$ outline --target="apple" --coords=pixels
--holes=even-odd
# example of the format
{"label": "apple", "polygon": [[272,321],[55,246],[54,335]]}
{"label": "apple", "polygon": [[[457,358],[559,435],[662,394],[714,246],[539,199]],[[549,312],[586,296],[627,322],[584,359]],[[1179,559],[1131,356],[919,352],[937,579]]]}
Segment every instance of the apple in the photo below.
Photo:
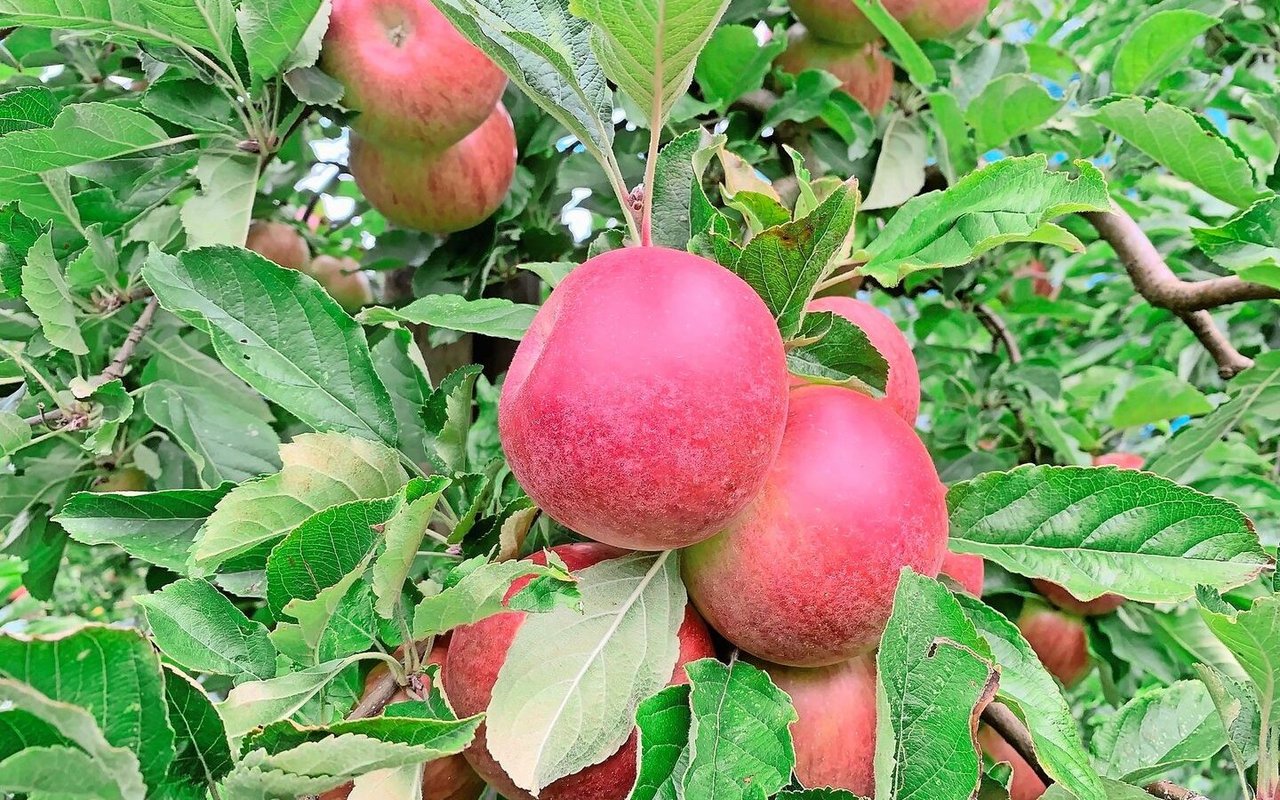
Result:
{"label": "apple", "polygon": [[889,366],[888,381],[883,401],[910,425],[915,425],[921,400],[920,377],[916,361],[906,337],[890,317],[872,305],[852,297],[822,297],[809,303],[809,311],[832,312],[845,318],[863,330],[872,344],[885,358]]}
{"label": "apple", "polygon": [[327,255],[320,255],[313,259],[306,271],[315,278],[340,305],[349,312],[354,312],[374,301],[368,275],[362,271],[358,262],[352,258],[339,258]]}
{"label": "apple", "polygon": [[245,247],[284,268],[300,271],[305,270],[310,260],[310,252],[307,242],[295,228],[285,223],[279,222],[256,220],[250,226]]}
{"label": "apple", "polygon": [[687,252],[658,247],[630,247],[599,254],[572,271],[549,296],[517,350],[502,389],[499,410],[500,437],[513,473],[531,498],[556,521],[595,540],[630,549],[657,550],[684,547],[716,534],[758,494],[781,441],[786,413],[788,379],[783,344],[774,319],[755,291],[725,268]]}
{"label": "apple", "polygon": [[349,166],[356,182],[368,201],[390,221],[407,228],[438,234],[447,234],[473,227],[488,218],[501,204],[511,186],[516,162],[516,140],[511,120],[503,106],[491,106],[491,113],[483,123],[459,142],[439,152],[384,145],[356,133],[351,136]]}
{"label": "apple", "polygon": [[797,24],[790,29],[786,50],[774,61],[784,71],[797,75],[805,70],[818,69],[831,73],[841,81],[840,89],[854,98],[873,115],[879,114],[888,102],[893,86],[894,69],[892,63],[882,54],[879,42],[870,42],[860,45],[850,45],[828,42],[811,35],[803,25]]}
{"label": "apple", "polygon": [[951,578],[973,597],[982,597],[985,573],[985,563],[981,556],[974,554],[965,554],[946,552],[939,573]]}
{"label": "apple", "polygon": [[1063,587],[1043,579],[1033,579],[1031,582],[1037,591],[1060,609],[1082,616],[1099,616],[1111,613],[1124,604],[1125,598],[1115,594],[1104,594],[1092,600],[1084,601],[1077,598]]}
{"label": "apple", "polygon": [[908,566],[922,575],[936,576],[947,548],[948,520],[944,489],[927,451],[912,429],[883,403],[852,390],[836,386],[812,385],[792,389],[785,436],[762,491],[726,531],[687,550],[681,563],[690,597],[709,624],[729,641],[758,658],[785,665],[814,667],[833,664],[875,649],[889,616],[901,569]]}
{"label": "apple", "polygon": [[991,0],[918,0],[908,12],[900,16],[896,15],[908,33],[916,40],[937,39],[946,39],[969,31],[986,16]]}
{"label": "apple", "polygon": [[[454,631],[442,678],[446,692],[459,716],[468,716],[486,711],[501,667],[525,617],[525,612],[507,611]],[[637,736],[635,730],[617,752],[601,762],[553,782],[540,792],[540,800],[625,800],[637,777]],[[532,800],[532,795],[514,785],[487,749],[485,727],[483,723],[470,746],[464,752],[469,763],[489,784],[508,800]],[[680,650],[671,684],[688,682],[683,667],[685,663],[714,655],[714,648],[705,625],[691,607],[687,608],[684,621],[679,630]],[[626,551],[596,543],[577,543],[552,548],[571,570],[579,570],[604,560],[624,555]],[[508,599],[527,584],[527,580],[514,582],[507,594]],[[546,563],[543,554],[539,552],[529,559],[536,563]],[[547,648],[555,648],[555,642],[546,642]]]}
{"label": "apple", "polygon": [[1114,452],[1105,454],[1093,456],[1092,461],[1093,466],[1105,466],[1109,465],[1132,470],[1141,470],[1145,463],[1145,459],[1137,454],[1126,452]]}
{"label": "apple", "polygon": [[[470,766],[463,755],[457,754],[433,760],[425,763],[421,784],[421,800],[476,800],[484,793],[485,783]],[[436,640],[426,662],[442,667],[447,655],[448,640],[442,637]],[[320,795],[319,800],[346,800],[354,789],[353,784],[347,784]],[[379,664],[370,673],[365,682],[365,693],[388,670],[384,664]],[[388,705],[412,700],[406,689],[401,688],[389,700]],[[397,658],[402,653],[398,649]]]}
{"label": "apple", "polygon": [[1092,664],[1088,649],[1086,630],[1082,619],[1045,606],[1035,601],[1029,601],[1024,607],[1017,621],[1017,626],[1046,669],[1066,687],[1074,686],[1090,671]]}
{"label": "apple", "polygon": [[803,786],[841,788],[869,798],[874,795],[874,757],[876,738],[876,662],[873,653],[830,666],[815,668],[799,668],[753,661],[755,665],[767,672],[775,684],[789,695],[799,718],[790,728],[796,756],[795,776]]}
{"label": "apple", "polygon": [[320,67],[344,86],[343,106],[361,113],[352,125],[364,138],[385,145],[397,145],[423,151],[438,151],[455,144],[486,121],[505,88],[506,76],[483,52],[467,41],[429,0],[334,0],[321,54]]}
{"label": "apple", "polygon": [[994,730],[982,724],[978,731],[978,739],[983,749],[993,761],[1008,763],[1012,769],[1012,777],[1010,785],[1010,800],[1038,800],[1049,788],[1015,749]]}
{"label": "apple", "polygon": [[[795,17],[808,28],[827,41],[835,43],[853,45],[865,44],[879,38],[879,32],[875,27],[850,0],[791,0],[790,7]],[[921,4],[921,0],[884,0],[884,6],[891,15],[901,20]]]}
{"label": "apple", "polygon": [[1044,263],[1038,259],[1034,259],[1014,272],[1014,278],[1031,278],[1032,282],[1033,292],[1036,296],[1052,299],[1056,299],[1060,291],[1052,282],[1049,271]]}
{"label": "apple", "polygon": [[96,477],[90,487],[89,491],[95,493],[134,492],[146,491],[150,479],[143,471],[135,467],[124,467],[105,472]]}

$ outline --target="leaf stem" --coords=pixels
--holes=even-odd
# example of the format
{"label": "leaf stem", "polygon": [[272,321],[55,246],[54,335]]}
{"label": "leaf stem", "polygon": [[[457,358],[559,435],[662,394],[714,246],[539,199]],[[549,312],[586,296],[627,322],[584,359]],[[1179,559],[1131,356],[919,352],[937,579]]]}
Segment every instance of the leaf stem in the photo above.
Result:
{"label": "leaf stem", "polygon": [[[647,247],[652,246],[652,219],[654,187],[662,127],[659,123],[659,119],[651,119],[651,129],[644,173],[642,201],[640,212],[640,245]],[[658,100],[655,95],[654,112],[657,116]]]}

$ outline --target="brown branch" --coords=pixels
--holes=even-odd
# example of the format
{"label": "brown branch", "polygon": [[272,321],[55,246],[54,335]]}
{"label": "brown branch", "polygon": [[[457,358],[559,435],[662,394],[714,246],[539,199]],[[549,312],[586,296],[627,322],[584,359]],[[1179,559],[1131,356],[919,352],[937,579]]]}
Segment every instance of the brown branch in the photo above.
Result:
{"label": "brown branch", "polygon": [[988,306],[982,303],[976,303],[973,307],[973,311],[979,320],[991,334],[997,347],[1003,345],[1007,353],[1010,363],[1017,364],[1022,361],[1022,354],[1015,338],[1002,318]]}
{"label": "brown branch", "polygon": [[1162,800],[1209,800],[1205,796],[1189,789],[1179,786],[1168,781],[1159,781],[1146,786],[1145,790],[1153,796]]}
{"label": "brown branch", "polygon": [[377,716],[382,712],[400,687],[390,669],[381,672],[376,680],[367,688],[358,704],[347,717],[348,721]]}
{"label": "brown branch", "polygon": [[158,300],[153,295],[148,301],[142,312],[127,336],[124,342],[113,361],[92,381],[95,387],[100,386],[123,377],[126,368],[140,342],[152,325],[158,306]]}
{"label": "brown branch", "polygon": [[1243,281],[1234,276],[1213,278],[1201,281],[1186,281],[1176,275],[1136,221],[1118,205],[1113,204],[1110,212],[1083,212],[1083,216],[1112,247],[1121,260],[1136,290],[1152,305],[1172,311],[1185,323],[1214,359],[1223,378],[1230,379],[1254,363],[1235,349],[1208,314],[1208,309],[1242,301],[1262,299],[1280,299],[1280,290],[1259,284]]}

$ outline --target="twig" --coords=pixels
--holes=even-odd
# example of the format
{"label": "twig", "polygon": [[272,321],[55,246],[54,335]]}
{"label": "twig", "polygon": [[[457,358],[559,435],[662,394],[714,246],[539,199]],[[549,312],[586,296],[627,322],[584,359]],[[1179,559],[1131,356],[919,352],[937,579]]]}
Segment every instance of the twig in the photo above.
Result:
{"label": "twig", "polygon": [[367,688],[359,703],[347,717],[348,720],[362,719],[379,715],[400,687],[390,669],[380,673],[376,681]]}
{"label": "twig", "polygon": [[1162,800],[1209,800],[1205,796],[1199,793],[1172,783],[1168,781],[1159,781],[1146,786],[1145,790],[1153,796]]}
{"label": "twig", "polygon": [[158,299],[153,295],[147,303],[114,359],[93,382],[94,387],[100,386],[123,377],[126,368],[138,345],[153,323],[158,306]]}
{"label": "twig", "polygon": [[1003,345],[1007,353],[1010,363],[1017,364],[1022,361],[1022,354],[1015,338],[1002,318],[986,304],[976,303],[973,307],[974,313],[991,334],[997,347]]}
{"label": "twig", "polygon": [[982,712],[981,719],[1000,735],[1030,767],[1045,785],[1050,785],[1055,782],[1042,768],[1035,752],[1030,733],[1026,727],[1009,708],[1000,703],[992,702]]}
{"label": "twig", "polygon": [[1213,278],[1202,281],[1185,281],[1175,274],[1137,222],[1118,205],[1113,204],[1110,212],[1086,212],[1082,215],[1112,247],[1121,260],[1136,290],[1152,305],[1172,311],[1187,325],[1217,363],[1220,376],[1228,380],[1254,363],[1234,348],[1208,313],[1208,309],[1246,300],[1280,299],[1280,290],[1259,284],[1243,281],[1234,276]]}

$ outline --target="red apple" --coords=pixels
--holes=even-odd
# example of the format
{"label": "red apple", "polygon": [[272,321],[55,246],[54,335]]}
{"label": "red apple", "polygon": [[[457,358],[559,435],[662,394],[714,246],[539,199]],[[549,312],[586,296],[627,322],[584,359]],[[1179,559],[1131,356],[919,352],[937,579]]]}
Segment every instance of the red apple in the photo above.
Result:
{"label": "red apple", "polygon": [[555,520],[593,539],[630,549],[653,550],[679,548],[716,534],[758,494],[781,440],[786,411],[788,376],[778,327],[758,295],[727,269],[690,253],[659,247],[633,247],[608,252],[586,261],[562,281],[539,311],[515,355],[502,390],[499,413],[501,440],[513,473],[533,500]]}
{"label": "red apple", "polygon": [[978,737],[983,749],[993,761],[1009,763],[1012,769],[1012,778],[1010,786],[1010,800],[1037,800],[1049,789],[1031,767],[1001,736],[992,729],[984,725],[979,727]]}
{"label": "red apple", "polygon": [[946,552],[940,570],[941,574],[948,576],[958,583],[965,591],[975,597],[982,597],[985,573],[985,563],[981,556],[973,554],[965,554]]}
{"label": "red apple", "polygon": [[909,12],[900,16],[895,14],[910,35],[916,40],[935,39],[946,39],[968,31],[978,24],[986,16],[991,0],[919,0]]}
{"label": "red apple", "polygon": [[1052,299],[1056,299],[1060,291],[1052,282],[1049,271],[1044,263],[1036,258],[1014,272],[1014,278],[1032,278],[1033,293],[1038,296]]}
{"label": "red apple", "polygon": [[892,90],[894,73],[893,64],[882,54],[879,42],[871,42],[861,45],[847,45],[828,42],[811,35],[803,25],[794,25],[789,32],[787,48],[774,62],[787,73],[798,74],[809,69],[818,69],[831,73],[841,81],[841,89],[858,101],[873,115],[879,114],[887,103]]}
{"label": "red apple", "polygon": [[890,317],[872,305],[852,297],[822,297],[811,302],[808,310],[833,312],[847,319],[865,332],[871,343],[885,358],[890,366],[884,402],[910,425],[915,425],[921,400],[920,377],[916,362],[906,337]]}
{"label": "red apple", "polygon": [[253,251],[284,268],[301,271],[306,268],[310,260],[310,252],[307,242],[295,228],[285,223],[257,220],[250,225],[245,247]]}
{"label": "red apple", "polygon": [[784,440],[761,493],[726,531],[687,550],[683,561],[686,586],[703,617],[729,641],[758,658],[790,666],[825,666],[874,650],[890,614],[901,569],[907,566],[924,575],[936,577],[947,547],[948,523],[945,492],[926,449],[910,427],[883,403],[843,387],[812,385],[792,390]]}
{"label": "red apple", "polygon": [[1141,470],[1145,463],[1145,459],[1139,455],[1127,452],[1113,452],[1108,454],[1097,455],[1092,458],[1092,465],[1097,466],[1105,466],[1110,465],[1132,470]]}
{"label": "red apple", "polygon": [[349,166],[356,182],[368,201],[390,221],[407,228],[439,234],[451,233],[473,227],[488,218],[502,203],[511,185],[516,163],[516,142],[511,120],[504,107],[491,107],[491,114],[480,126],[460,141],[439,153],[379,144],[356,133],[351,136]]}
{"label": "red apple", "polygon": [[[879,32],[875,27],[850,0],[790,0],[791,11],[800,22],[829,42],[854,45],[865,44],[879,38]],[[885,0],[884,5],[891,15],[901,20],[921,4],[923,0]]]}
{"label": "red apple", "polygon": [[1092,664],[1088,649],[1086,630],[1081,619],[1044,606],[1033,601],[1026,604],[1017,622],[1020,631],[1047,670],[1065,686],[1073,686],[1090,672]]}
{"label": "red apple", "polygon": [[790,727],[796,755],[795,775],[802,785],[809,788],[826,787],[846,789],[860,796],[874,796],[874,757],[876,738],[876,656],[869,654],[830,666],[817,668],[797,668],[759,662],[755,664],[768,673],[775,684],[789,695],[800,719]]}
{"label": "red apple", "polygon": [[334,0],[321,55],[321,67],[345,87],[343,105],[361,113],[352,126],[369,140],[421,150],[439,150],[454,144],[482,124],[502,95],[507,77],[484,53],[467,41],[429,0]]}
{"label": "red apple", "polygon": [[1030,581],[1038,592],[1059,608],[1080,616],[1099,616],[1111,613],[1124,604],[1125,598],[1115,594],[1105,594],[1088,601],[1079,600],[1065,588],[1046,580],[1034,579]]}
{"label": "red apple", "polygon": [[[462,717],[484,712],[488,707],[499,672],[525,616],[524,612],[508,611],[457,629],[453,634],[443,678],[445,690],[457,713]],[[604,761],[553,782],[540,792],[540,800],[625,800],[635,782],[637,765],[637,737],[634,730],[622,747]],[[481,724],[474,740],[465,752],[468,761],[486,781],[508,800],[532,800],[532,795],[514,785],[488,751],[485,725]],[[688,608],[679,632],[680,652],[671,684],[687,682],[683,664],[705,657],[714,657],[714,649],[706,627],[692,608]],[[595,543],[579,543],[553,548],[571,570],[579,570],[601,561],[624,555],[625,551]],[[508,598],[520,590],[527,581],[516,581],[508,592]],[[540,552],[530,559],[537,563],[546,563]]]}
{"label": "red apple", "polygon": [[362,272],[359,264],[354,258],[340,258],[324,255],[314,258],[306,271],[315,278],[340,305],[349,312],[354,312],[374,301],[369,279],[366,273]]}

